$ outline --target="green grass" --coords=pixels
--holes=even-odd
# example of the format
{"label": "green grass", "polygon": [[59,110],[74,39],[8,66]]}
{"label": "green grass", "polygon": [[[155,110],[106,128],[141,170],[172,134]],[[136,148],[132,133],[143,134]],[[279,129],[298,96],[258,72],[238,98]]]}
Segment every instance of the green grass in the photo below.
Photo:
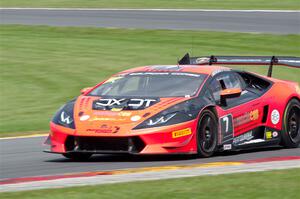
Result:
{"label": "green grass", "polygon": [[0,7],[70,7],[93,8],[176,8],[211,9],[300,9],[300,4],[298,0],[232,0],[171,0],[148,0],[146,1],[142,0],[2,0],[0,3]]}
{"label": "green grass", "polygon": [[[103,29],[99,28],[76,28],[6,25],[0,27],[0,117],[0,132],[6,132],[43,131],[48,129],[49,120],[56,110],[65,102],[80,94],[80,89],[85,87],[92,86],[120,70],[142,65],[169,64],[175,64],[178,58],[190,50],[195,55],[291,55],[299,56],[300,35],[273,35],[234,33],[185,31],[150,30]],[[287,68],[274,68],[274,76],[290,80],[299,81],[300,70]],[[251,67],[252,70],[266,74],[266,67]]]}
{"label": "green grass", "polygon": [[239,198],[248,199],[295,199],[299,198],[300,176],[300,169],[293,169],[291,170],[283,170],[264,172],[222,175],[214,176],[204,176],[200,177],[184,178],[168,180],[121,183],[108,185],[92,186],[88,186],[72,188],[55,189],[34,191],[3,193],[0,194],[0,198],[11,199],[54,199],[62,199],[66,198],[79,199],[85,198],[94,199],[98,198],[105,199],[113,199],[117,198],[126,199],[154,199],[158,198],[169,199],[214,199],[218,198],[227,199]]}

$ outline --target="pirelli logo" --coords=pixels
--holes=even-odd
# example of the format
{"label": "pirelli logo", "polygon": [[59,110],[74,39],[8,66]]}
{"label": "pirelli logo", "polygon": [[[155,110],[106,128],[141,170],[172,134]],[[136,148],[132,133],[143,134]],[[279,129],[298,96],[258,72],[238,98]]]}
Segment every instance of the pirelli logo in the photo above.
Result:
{"label": "pirelli logo", "polygon": [[172,132],[172,138],[177,138],[192,134],[192,132],[190,128],[185,128],[187,129],[184,129]]}

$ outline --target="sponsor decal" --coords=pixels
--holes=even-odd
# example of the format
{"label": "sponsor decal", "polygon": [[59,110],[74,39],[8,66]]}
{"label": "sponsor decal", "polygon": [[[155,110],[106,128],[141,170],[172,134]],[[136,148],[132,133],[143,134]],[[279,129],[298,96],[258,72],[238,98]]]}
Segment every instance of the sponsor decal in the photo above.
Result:
{"label": "sponsor decal", "polygon": [[131,116],[132,113],[130,112],[121,112],[117,114],[119,115],[117,116],[127,117]]}
{"label": "sponsor decal", "polygon": [[277,124],[279,123],[280,118],[280,114],[278,110],[274,109],[271,113],[271,120],[272,124],[276,125]]}
{"label": "sponsor decal", "polygon": [[277,131],[271,132],[273,131],[266,131],[265,134],[265,139],[267,140],[278,137],[278,135],[279,135]]}
{"label": "sponsor decal", "polygon": [[123,108],[112,108],[111,111],[118,112],[123,110]]}
{"label": "sponsor decal", "polygon": [[140,120],[141,118],[141,116],[137,115],[131,117],[131,121],[135,122]]}
{"label": "sponsor decal", "polygon": [[234,121],[234,126],[239,126],[247,123],[253,121],[258,120],[260,114],[258,109],[254,109],[256,110],[253,110],[249,112],[247,112],[240,116],[235,118]]}
{"label": "sponsor decal", "polygon": [[80,117],[80,121],[85,121],[89,119],[91,117],[88,115],[83,115]]}
{"label": "sponsor decal", "polygon": [[247,141],[240,144],[238,145],[242,145],[251,144],[265,142],[265,140],[263,139],[256,139],[248,141]]}
{"label": "sponsor decal", "polygon": [[173,131],[172,134],[172,138],[177,138],[185,136],[192,134],[192,132],[190,128],[186,128],[186,129],[179,130],[177,131]]}
{"label": "sponsor decal", "polygon": [[231,150],[232,149],[232,145],[230,144],[226,144],[224,145],[223,146],[223,150]]}
{"label": "sponsor decal", "polygon": [[91,118],[87,121],[93,122],[94,121],[112,121],[110,122],[116,121],[120,122],[122,121],[126,121],[126,118],[124,117],[119,118],[121,117],[117,118],[111,117],[93,117],[95,118]]}
{"label": "sponsor decal", "polygon": [[266,133],[265,131],[265,136],[267,140],[270,139],[272,139],[272,132],[271,131],[267,131]]}
{"label": "sponsor decal", "polygon": [[117,99],[111,98],[113,99],[99,99],[96,103],[96,105],[101,106],[109,106],[118,105],[122,105],[120,104],[126,100],[127,99]]}
{"label": "sponsor decal", "polygon": [[63,111],[60,116],[61,120],[61,122],[68,124],[71,124],[73,121],[74,120]]}
{"label": "sponsor decal", "polygon": [[254,136],[252,135],[252,131],[250,131],[246,133],[234,138],[233,140],[233,144],[236,145],[238,145],[242,143],[243,142],[251,140]]}
{"label": "sponsor decal", "polygon": [[272,136],[275,137],[273,138],[278,137],[278,135],[279,135],[277,131],[274,131],[272,134]]}
{"label": "sponsor decal", "polygon": [[120,99],[110,98],[100,98],[102,99],[95,100],[93,104],[93,109],[96,110],[110,110],[114,111],[129,110],[135,110],[144,109],[149,107],[153,105],[160,100],[156,99],[142,99],[136,98],[128,99],[124,98]]}
{"label": "sponsor decal", "polygon": [[89,129],[85,130],[88,132],[101,133],[113,133],[113,134],[118,132],[120,129],[120,127],[116,126],[111,126],[104,124],[105,125],[101,125],[99,129]]}
{"label": "sponsor decal", "polygon": [[132,114],[131,112],[127,112],[121,111],[123,112],[111,111],[101,111],[99,112],[94,112],[93,115],[102,116],[115,116],[128,117],[132,115]]}
{"label": "sponsor decal", "polygon": [[253,121],[258,119],[259,117],[259,111],[260,110],[256,109],[250,112],[250,120]]}

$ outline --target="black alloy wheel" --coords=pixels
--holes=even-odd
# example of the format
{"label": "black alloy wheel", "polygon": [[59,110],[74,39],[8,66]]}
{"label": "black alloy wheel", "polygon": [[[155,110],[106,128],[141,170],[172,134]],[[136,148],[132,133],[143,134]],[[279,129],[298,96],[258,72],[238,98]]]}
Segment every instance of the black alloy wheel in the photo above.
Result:
{"label": "black alloy wheel", "polygon": [[292,99],[288,104],[285,111],[283,121],[283,135],[282,137],[283,145],[288,148],[295,148],[299,146],[300,142],[300,102],[296,99]]}
{"label": "black alloy wheel", "polygon": [[204,110],[200,118],[198,128],[197,135],[198,155],[201,157],[209,157],[213,155],[217,148],[218,132],[218,124],[217,119],[215,115],[212,111],[208,110]]}

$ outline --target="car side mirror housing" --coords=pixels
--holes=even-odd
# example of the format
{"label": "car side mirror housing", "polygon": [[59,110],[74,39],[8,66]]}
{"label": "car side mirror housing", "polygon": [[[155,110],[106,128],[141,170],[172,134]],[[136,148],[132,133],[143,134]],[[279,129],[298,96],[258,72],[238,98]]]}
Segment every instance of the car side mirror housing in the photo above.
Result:
{"label": "car side mirror housing", "polygon": [[222,106],[226,106],[227,104],[226,100],[230,98],[235,98],[240,96],[242,92],[243,91],[239,88],[233,88],[231,89],[225,89],[221,91],[220,95],[220,99],[221,99],[220,103]]}
{"label": "car side mirror housing", "polygon": [[80,90],[81,94],[84,94],[90,91],[93,87],[87,87],[85,88],[84,88]]}

